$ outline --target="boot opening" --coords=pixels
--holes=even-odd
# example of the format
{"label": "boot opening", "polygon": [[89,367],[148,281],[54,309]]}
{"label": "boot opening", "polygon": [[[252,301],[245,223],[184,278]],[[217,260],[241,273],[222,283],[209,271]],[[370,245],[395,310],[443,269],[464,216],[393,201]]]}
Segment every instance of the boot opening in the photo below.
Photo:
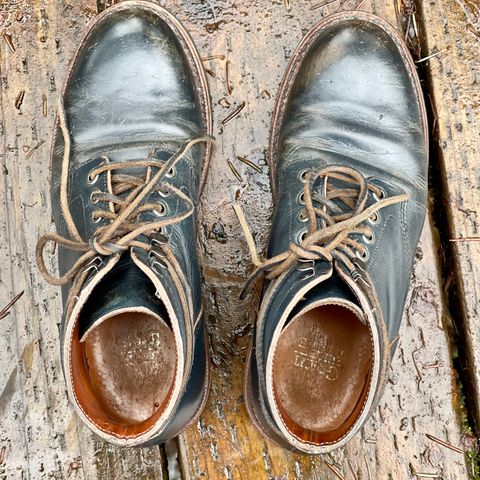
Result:
{"label": "boot opening", "polygon": [[361,413],[368,394],[373,362],[373,347],[369,328],[351,311],[343,306],[325,305],[299,314],[292,319],[281,333],[275,352],[273,364],[273,386],[276,405],[286,428],[301,441],[319,445],[339,441],[350,430]]}
{"label": "boot opening", "polygon": [[149,278],[134,264],[129,255],[125,255],[93,290],[83,307],[75,326],[71,342],[70,374],[76,403],[93,424],[106,433],[122,438],[131,438],[145,433],[156,423],[169,404],[176,382],[178,353],[176,339],[166,307],[155,294],[156,290]]}

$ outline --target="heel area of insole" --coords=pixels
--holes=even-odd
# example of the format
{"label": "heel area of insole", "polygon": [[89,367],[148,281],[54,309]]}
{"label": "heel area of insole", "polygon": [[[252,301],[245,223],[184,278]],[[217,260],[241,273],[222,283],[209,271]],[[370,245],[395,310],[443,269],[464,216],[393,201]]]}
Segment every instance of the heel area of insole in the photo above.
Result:
{"label": "heel area of insole", "polygon": [[84,352],[87,369],[93,392],[105,413],[114,423],[132,425],[144,422],[164,407],[174,382],[176,367],[176,347],[174,335],[167,323],[158,317],[144,313],[133,312],[119,314],[107,319],[89,333],[84,342]]}
{"label": "heel area of insole", "polygon": [[368,390],[373,354],[372,342],[369,328],[349,309],[334,305],[318,307],[294,318],[283,331],[276,347],[272,373],[275,399],[278,409],[287,428],[295,435],[306,441],[319,443],[335,441],[346,433],[361,411]]}

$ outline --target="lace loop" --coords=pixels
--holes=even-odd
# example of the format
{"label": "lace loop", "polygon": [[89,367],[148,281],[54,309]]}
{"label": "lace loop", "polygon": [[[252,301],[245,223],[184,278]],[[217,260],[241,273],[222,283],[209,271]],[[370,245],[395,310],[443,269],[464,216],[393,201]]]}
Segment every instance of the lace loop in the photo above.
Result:
{"label": "lace loop", "polygon": [[[290,269],[298,263],[324,259],[331,263],[335,260],[342,262],[351,270],[356,256],[367,257],[369,251],[361,242],[351,237],[352,233],[367,237],[370,243],[374,243],[374,236],[370,227],[361,224],[373,215],[377,215],[379,210],[408,200],[408,195],[403,194],[387,198],[380,188],[368,182],[362,174],[355,169],[350,167],[332,165],[321,169],[308,171],[301,177],[305,179],[302,201],[308,221],[308,231],[303,240],[296,243],[291,243],[287,251],[266,260],[260,260],[254,240],[239,204],[233,207],[243,231],[256,269],[248,278],[242,294],[249,288],[260,274],[265,273],[267,279],[274,279]],[[311,191],[317,179],[322,179],[322,191],[320,195]],[[376,202],[366,207],[370,191]],[[340,187],[332,184],[331,179],[341,183]],[[345,206],[342,210],[340,202]]]}
{"label": "lace loop", "polygon": [[[98,210],[94,212],[95,219],[107,219],[111,223],[99,226],[90,240],[84,241],[79,234],[68,204],[68,168],[70,160],[71,141],[63,105],[60,100],[58,111],[59,124],[64,140],[64,152],[61,169],[60,198],[62,213],[65,219],[70,238],[51,233],[42,236],[37,243],[36,252],[36,261],[39,269],[46,281],[54,285],[65,285],[86,268],[95,257],[117,255],[134,246],[148,251],[151,247],[143,242],[136,240],[140,235],[147,235],[156,231],[165,226],[179,223],[194,213],[194,202],[181,190],[165,182],[164,178],[195,144],[203,142],[213,142],[212,136],[203,136],[187,141],[166,161],[154,160],[149,158],[145,160],[126,162],[120,164],[110,163],[108,158],[104,157],[103,163],[89,172],[89,182],[95,183],[101,173],[107,172],[111,193],[96,193],[95,198],[98,202],[109,202],[110,210]],[[175,195],[185,206],[185,211],[173,217],[164,216],[161,220],[153,222],[140,222],[137,217],[144,211],[154,211],[159,208],[157,203],[142,203],[153,192],[161,189]],[[43,257],[44,249],[49,242],[53,242],[65,248],[84,253],[64,275],[56,277],[49,273]],[[123,173],[112,175],[113,171],[119,169],[126,170],[139,167],[147,168],[145,179]],[[153,167],[159,168],[152,176]],[[127,193],[124,198],[118,196]]]}

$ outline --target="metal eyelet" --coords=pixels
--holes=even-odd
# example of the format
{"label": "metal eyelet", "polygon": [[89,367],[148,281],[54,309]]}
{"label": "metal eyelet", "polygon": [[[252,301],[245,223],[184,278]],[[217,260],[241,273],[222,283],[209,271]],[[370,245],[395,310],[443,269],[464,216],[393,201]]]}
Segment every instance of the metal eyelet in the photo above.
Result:
{"label": "metal eyelet", "polygon": [[356,251],[356,256],[361,260],[365,262],[369,260],[370,255],[369,251],[366,247],[363,253],[358,253],[360,252]]}
{"label": "metal eyelet", "polygon": [[166,257],[162,252],[154,250],[150,250],[148,254],[150,260],[154,260],[154,261],[158,260],[159,261],[163,261]]}
{"label": "metal eyelet", "polygon": [[[85,267],[83,271],[83,273],[93,269],[97,272],[98,272],[100,267],[102,266],[103,262],[102,258],[98,256],[95,256]],[[78,301],[78,296],[77,299]]]}
{"label": "metal eyelet", "polygon": [[95,184],[98,180],[99,176],[97,175],[96,174],[93,178],[90,172],[87,177],[87,182],[91,185]]}
{"label": "metal eyelet", "polygon": [[364,235],[363,236],[364,242],[367,244],[373,244],[375,241],[375,234],[373,230],[370,231],[370,236]]}
{"label": "metal eyelet", "polygon": [[167,209],[166,205],[163,202],[159,202],[159,209],[155,208],[153,211],[155,215],[159,217],[163,217],[166,215]]}
{"label": "metal eyelet", "polygon": [[308,216],[306,214],[305,209],[302,209],[299,213],[297,217],[298,221],[304,223],[308,222]]}
{"label": "metal eyelet", "polygon": [[160,196],[164,198],[168,198],[171,197],[172,193],[171,191],[165,191],[159,190],[158,192]]}
{"label": "metal eyelet", "polygon": [[386,196],[385,190],[383,188],[376,186],[378,189],[380,193],[378,196],[376,193],[373,193],[374,198],[377,200],[381,200],[385,198]]}
{"label": "metal eyelet", "polygon": [[157,268],[158,266],[162,268],[163,269],[168,269],[168,267],[166,263],[162,261],[161,261],[156,260],[151,263],[151,268],[158,274],[160,274],[160,272]]}
{"label": "metal eyelet", "polygon": [[306,229],[304,229],[299,232],[298,231],[297,238],[297,243],[302,243],[305,239],[308,232],[308,230]]}
{"label": "metal eyelet", "polygon": [[168,243],[168,239],[166,236],[159,232],[160,233],[153,232],[155,233],[150,234],[150,244],[153,246],[160,246],[165,244]]}
{"label": "metal eyelet", "polygon": [[176,171],[175,167],[171,167],[173,168],[170,168],[168,172],[165,175],[165,177],[171,178],[175,176],[176,175]]}
{"label": "metal eyelet", "polygon": [[99,202],[99,199],[95,197],[97,196],[96,195],[101,193],[100,190],[96,189],[92,191],[90,195],[90,202],[93,204],[95,204]]}
{"label": "metal eyelet", "polygon": [[93,212],[91,216],[91,219],[93,223],[98,223],[100,222],[102,217],[98,216],[98,217],[95,216],[95,212]]}
{"label": "metal eyelet", "polygon": [[298,175],[298,178],[300,182],[305,183],[306,181],[306,177],[309,170],[307,169],[303,169],[305,170],[300,171]]}
{"label": "metal eyelet", "polygon": [[304,273],[305,274],[303,278],[303,280],[305,280],[314,276],[315,276],[316,271],[315,270],[315,262],[316,261],[312,260],[299,259],[299,265],[297,266],[297,270]]}
{"label": "metal eyelet", "polygon": [[160,273],[157,269],[157,267],[161,267],[163,269],[168,269],[168,266],[164,259],[165,257],[159,252],[158,252],[151,250],[148,255],[150,260],[150,265],[153,270],[158,274]]}
{"label": "metal eyelet", "polygon": [[305,205],[304,192],[305,191],[303,191],[299,193],[297,197],[297,203],[300,205]]}
{"label": "metal eyelet", "polygon": [[368,218],[368,222],[373,225],[375,225],[379,223],[381,218],[379,213],[377,212],[375,212]]}

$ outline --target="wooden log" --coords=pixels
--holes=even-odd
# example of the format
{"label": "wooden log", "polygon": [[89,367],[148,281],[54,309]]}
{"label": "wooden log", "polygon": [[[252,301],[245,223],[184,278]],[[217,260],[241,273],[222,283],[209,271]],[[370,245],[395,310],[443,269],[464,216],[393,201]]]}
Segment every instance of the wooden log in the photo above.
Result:
{"label": "wooden log", "polygon": [[479,214],[480,196],[479,168],[480,164],[480,94],[478,64],[480,41],[479,11],[475,3],[462,0],[433,0],[419,3],[424,26],[425,46],[421,57],[434,56],[426,62],[431,97],[434,104],[435,126],[435,146],[439,156],[433,159],[435,167],[439,173],[438,178],[442,180],[443,205],[438,206],[448,221],[448,239],[452,248],[446,251],[453,256],[447,260],[454,278],[452,285],[456,286],[457,304],[451,312],[464,336],[464,344],[459,347],[465,349],[469,370],[468,385],[474,404],[477,425],[480,425],[480,318],[479,314],[480,296],[480,262]]}
{"label": "wooden log", "polygon": [[[39,235],[52,229],[49,190],[49,153],[56,100],[70,59],[89,20],[96,12],[88,1],[68,3],[60,1],[45,2],[12,2],[3,32],[9,36],[10,46],[0,34],[1,55],[0,192],[0,310],[19,292],[26,291],[0,323],[0,479],[19,479],[69,478],[94,479],[161,479],[163,474],[161,453],[158,447],[147,449],[121,449],[105,444],[79,423],[67,400],[60,362],[58,324],[61,318],[61,303],[58,288],[47,285],[35,267],[35,244]],[[52,256],[49,267],[56,268],[56,259]]]}

